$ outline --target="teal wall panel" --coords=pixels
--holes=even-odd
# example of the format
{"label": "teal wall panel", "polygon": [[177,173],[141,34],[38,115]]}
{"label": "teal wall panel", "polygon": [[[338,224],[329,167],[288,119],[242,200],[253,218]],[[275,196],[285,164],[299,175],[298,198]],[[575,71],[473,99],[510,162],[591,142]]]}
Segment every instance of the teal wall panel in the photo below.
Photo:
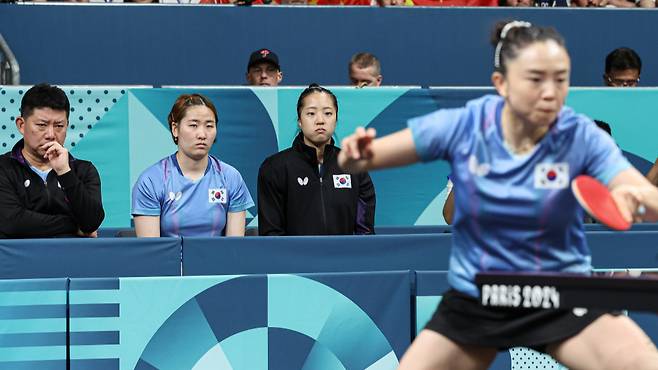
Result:
{"label": "teal wall panel", "polygon": [[[288,148],[298,131],[296,105],[302,88],[247,88],[159,89],[149,88],[64,86],[72,106],[66,145],[76,157],[93,161],[101,175],[106,218],[102,227],[127,227],[130,223],[130,200],[132,186],[143,170],[176,149],[171,139],[166,118],[176,97],[181,94],[198,92],[206,95],[217,105],[219,120],[218,139],[210,152],[240,170],[255,201],[257,172],[262,160],[279,150]],[[493,91],[489,89],[413,89],[392,87],[377,89],[334,88],[339,104],[338,124],[335,136],[337,143],[359,126],[373,127],[382,135],[404,128],[407,119],[441,108],[461,106],[469,99]],[[658,155],[658,126],[652,121],[658,114],[658,88],[632,89],[572,88],[567,101],[578,111],[607,122],[612,126],[613,136],[621,148],[650,165]],[[443,225],[442,208],[446,195],[444,189],[450,167],[443,161],[371,173],[377,192],[376,225]],[[8,151],[20,137],[14,123],[26,86],[0,87],[0,149]],[[248,210],[249,226],[256,226],[257,208]]]}

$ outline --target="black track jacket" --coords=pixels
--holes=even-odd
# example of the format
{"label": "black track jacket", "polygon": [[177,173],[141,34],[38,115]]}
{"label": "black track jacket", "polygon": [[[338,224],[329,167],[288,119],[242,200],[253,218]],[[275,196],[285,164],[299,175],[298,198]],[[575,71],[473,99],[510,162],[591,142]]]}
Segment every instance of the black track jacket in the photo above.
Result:
{"label": "black track jacket", "polygon": [[368,173],[356,174],[347,173],[339,168],[337,158],[340,149],[334,146],[332,140],[324,149],[324,162],[320,173],[315,149],[304,144],[301,132],[293,142],[292,147],[271,156],[264,161],[259,169],[258,182],[258,221],[259,235],[322,235],[345,234],[374,234],[375,190]]}
{"label": "black track jacket", "polygon": [[77,159],[69,154],[69,164],[72,170],[58,177],[54,170],[48,174],[46,183],[31,169],[21,153],[24,143],[21,139],[13,149],[0,157],[0,238],[28,238],[76,236],[78,230],[88,233],[97,230],[105,217],[101,199],[101,187],[99,174],[91,162]]}

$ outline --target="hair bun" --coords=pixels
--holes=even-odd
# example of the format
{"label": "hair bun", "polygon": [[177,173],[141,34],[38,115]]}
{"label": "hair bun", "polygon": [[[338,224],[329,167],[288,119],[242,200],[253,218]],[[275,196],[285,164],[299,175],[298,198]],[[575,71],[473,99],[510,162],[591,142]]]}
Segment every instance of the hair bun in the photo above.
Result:
{"label": "hair bun", "polygon": [[496,23],[493,31],[491,37],[491,44],[495,47],[499,43],[506,38],[510,30],[514,28],[523,28],[532,27],[531,23],[524,21],[512,20],[510,21],[503,21]]}

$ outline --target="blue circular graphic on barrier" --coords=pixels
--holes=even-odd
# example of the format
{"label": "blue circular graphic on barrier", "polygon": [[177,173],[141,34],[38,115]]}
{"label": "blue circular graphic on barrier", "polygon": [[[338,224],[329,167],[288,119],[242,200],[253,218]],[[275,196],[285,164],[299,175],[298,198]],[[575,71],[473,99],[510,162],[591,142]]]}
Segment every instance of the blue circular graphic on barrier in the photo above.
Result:
{"label": "blue circular graphic on barrier", "polygon": [[152,337],[142,353],[135,370],[226,369],[236,370],[281,369],[329,370],[350,369],[396,369],[398,361],[388,341],[368,315],[352,301],[336,290],[309,278],[290,275],[258,275],[239,277],[214,285],[189,300],[169,316]]}

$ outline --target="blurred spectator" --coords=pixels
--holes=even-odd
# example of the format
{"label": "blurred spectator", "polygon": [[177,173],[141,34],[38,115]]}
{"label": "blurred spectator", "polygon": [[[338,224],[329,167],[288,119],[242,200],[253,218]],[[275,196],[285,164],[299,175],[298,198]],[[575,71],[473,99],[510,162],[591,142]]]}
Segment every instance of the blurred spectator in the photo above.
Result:
{"label": "blurred spectator", "polygon": [[500,6],[519,7],[530,7],[534,5],[533,0],[500,0],[498,5]]}
{"label": "blurred spectator", "polygon": [[614,7],[623,8],[634,8],[638,7],[645,8],[655,8],[655,0],[573,0],[575,1],[571,4],[576,7],[601,7],[616,8]]}
{"label": "blurred spectator", "polygon": [[260,49],[251,53],[247,68],[246,78],[249,85],[256,86],[278,86],[281,81],[282,81],[283,75],[280,69],[278,56],[272,51],[268,49]]}
{"label": "blurred spectator", "polygon": [[571,6],[571,0],[500,0],[499,6],[522,7],[567,7]]}
{"label": "blurred spectator", "polygon": [[[271,0],[195,0],[188,0],[192,3],[197,2],[203,4],[232,4],[240,6],[261,5],[268,4],[272,2]],[[178,3],[182,0],[159,0],[162,2]]]}
{"label": "blurred spectator", "polygon": [[392,6],[402,6],[407,5],[405,0],[377,0],[377,4],[383,7]]}
{"label": "blurred spectator", "polygon": [[499,0],[413,0],[413,4],[416,6],[437,6],[450,7],[454,6],[459,7],[468,7],[475,6],[479,7],[490,6],[498,6]]}
{"label": "blurred spectator", "polygon": [[614,50],[607,55],[605,62],[605,72],[603,76],[604,82],[608,87],[636,87],[639,83],[642,63],[638,54],[633,49],[622,47]]}
{"label": "blurred spectator", "polygon": [[352,56],[348,66],[350,80],[352,85],[360,88],[363,87],[376,87],[381,86],[383,77],[381,73],[381,65],[377,57],[372,54],[365,52],[361,52]]}
{"label": "blurred spectator", "polygon": [[571,5],[570,0],[535,0],[534,2],[534,6],[537,7],[570,7]]}

